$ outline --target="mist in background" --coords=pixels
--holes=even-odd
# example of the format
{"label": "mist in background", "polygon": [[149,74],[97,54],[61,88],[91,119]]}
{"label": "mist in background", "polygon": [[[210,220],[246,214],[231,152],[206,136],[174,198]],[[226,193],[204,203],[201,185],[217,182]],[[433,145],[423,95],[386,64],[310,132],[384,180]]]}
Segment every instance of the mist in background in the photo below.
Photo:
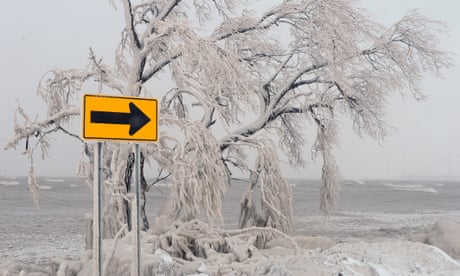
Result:
{"label": "mist in background", "polygon": [[[43,0],[39,1],[5,1],[0,12],[0,31],[1,35],[0,52],[0,140],[2,147],[13,132],[13,116],[18,100],[31,117],[45,118],[46,107],[36,96],[36,88],[42,76],[51,68],[81,68],[87,65],[90,46],[106,63],[113,64],[113,53],[118,44],[123,26],[123,17],[120,9],[114,10],[107,1],[82,0],[78,1],[62,0]],[[422,89],[428,98],[422,103],[408,96],[403,98],[396,90],[387,111],[387,123],[394,128],[390,136],[381,145],[367,137],[360,138],[353,133],[349,122],[344,119],[341,130],[341,142],[336,151],[337,162],[344,178],[399,179],[442,179],[449,180],[460,179],[460,90],[460,71],[457,66],[459,57],[455,56],[454,66],[444,72],[443,78],[426,77],[423,82]],[[397,0],[378,1],[369,0],[360,2],[373,19],[386,25],[393,23],[403,16],[409,9],[417,9],[429,18],[446,22],[449,35],[440,35],[442,49],[456,53],[460,47],[460,2],[452,0],[437,1]],[[43,161],[37,153],[34,163],[36,174],[50,176],[75,176],[82,145],[76,139],[59,134],[53,137],[58,141],[52,145],[49,158]],[[16,151],[0,151],[0,174],[9,176],[26,175],[30,163],[22,154],[26,145],[21,144]],[[321,176],[320,159],[317,164],[311,160],[305,168],[293,170],[285,162],[283,169],[285,176],[292,178],[317,178]],[[260,9],[265,10],[271,1],[259,1]],[[169,84],[156,82],[159,91]],[[310,156],[310,145],[304,147],[305,156]],[[74,129],[79,132],[80,122],[75,122]],[[313,134],[308,142],[313,143]],[[95,90],[81,93],[95,93]],[[151,88],[153,95],[156,90]]]}

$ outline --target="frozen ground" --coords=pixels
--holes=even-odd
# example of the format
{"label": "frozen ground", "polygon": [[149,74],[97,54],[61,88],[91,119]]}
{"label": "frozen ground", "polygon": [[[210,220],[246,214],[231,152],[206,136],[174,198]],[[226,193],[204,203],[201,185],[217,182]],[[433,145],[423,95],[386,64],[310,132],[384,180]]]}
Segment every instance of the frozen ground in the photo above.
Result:
{"label": "frozen ground", "polygon": [[[348,181],[343,184],[341,207],[335,215],[328,217],[318,215],[319,183],[314,181],[291,181],[294,192],[294,208],[296,224],[291,235],[324,236],[332,238],[336,243],[400,239],[411,239],[419,234],[428,232],[437,220],[444,219],[460,223],[460,183],[446,182],[420,182]],[[41,205],[39,209],[34,206],[24,178],[0,178],[0,263],[13,260],[31,264],[46,264],[51,257],[58,257],[77,259],[84,253],[84,214],[91,211],[91,191],[82,180],[74,178],[58,179],[41,179]],[[236,182],[232,186],[224,203],[225,228],[235,227],[239,209],[234,207],[239,201],[239,196],[244,188],[244,183]],[[148,206],[151,217],[156,213],[167,193],[167,187],[160,190],[151,190]]]}
{"label": "frozen ground", "polygon": [[339,212],[333,216],[327,217],[316,215],[311,215],[303,217],[297,216],[295,232],[299,235],[316,236],[325,236],[333,238],[337,242],[370,241],[383,238],[411,240],[416,238],[418,235],[428,233],[432,228],[435,222],[441,220],[446,220],[460,223],[460,211],[442,211],[438,212],[410,213],[399,214],[393,213],[361,212]]}

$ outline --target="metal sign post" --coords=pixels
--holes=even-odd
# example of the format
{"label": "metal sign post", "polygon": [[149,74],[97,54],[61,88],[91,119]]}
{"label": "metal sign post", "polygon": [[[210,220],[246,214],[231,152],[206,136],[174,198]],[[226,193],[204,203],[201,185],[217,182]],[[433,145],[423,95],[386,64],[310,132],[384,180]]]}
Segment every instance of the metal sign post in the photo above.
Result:
{"label": "metal sign post", "polygon": [[[93,218],[93,275],[102,276],[102,234],[101,227],[102,223],[101,214],[101,208],[102,164],[101,160],[102,152],[102,140],[111,140],[141,142],[156,142],[158,138],[158,103],[157,99],[130,97],[120,97],[104,95],[83,95],[83,101],[82,122],[83,128],[82,139],[89,140],[98,140],[94,156]],[[140,209],[140,192],[141,188],[140,169],[140,161],[141,157],[140,153],[139,144],[135,143],[135,197],[132,203],[133,239],[133,253],[132,276],[140,276],[141,274]],[[102,87],[98,88],[101,92]]]}
{"label": "metal sign post", "polygon": [[102,225],[101,208],[101,201],[102,177],[101,170],[102,142],[97,142],[96,147],[94,154],[94,166],[93,189],[93,261],[93,275],[98,276],[102,276],[102,233],[101,229]]}
{"label": "metal sign post", "polygon": [[136,267],[134,276],[141,276],[141,254],[140,231],[140,192],[141,188],[140,187],[141,183],[140,176],[140,161],[141,157],[139,144],[135,143],[135,175],[136,191],[136,195],[135,199],[136,205],[135,230],[136,228],[135,234],[136,246],[134,251],[136,263]]}

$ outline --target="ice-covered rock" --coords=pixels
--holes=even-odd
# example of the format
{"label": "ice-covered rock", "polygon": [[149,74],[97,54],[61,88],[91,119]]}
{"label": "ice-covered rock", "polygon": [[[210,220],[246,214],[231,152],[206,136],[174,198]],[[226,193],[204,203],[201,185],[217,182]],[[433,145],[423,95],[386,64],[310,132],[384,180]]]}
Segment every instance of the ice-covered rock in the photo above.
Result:
{"label": "ice-covered rock", "polygon": [[[327,249],[337,244],[331,239],[326,237],[316,236],[318,237],[312,236],[300,236],[291,238],[297,243],[300,248],[307,249],[314,249],[318,248],[323,249]],[[276,247],[293,248],[293,244],[285,239],[283,238],[277,238],[267,242],[264,247],[268,249]]]}
{"label": "ice-covered rock", "polygon": [[36,265],[26,264],[12,261],[8,261],[3,263],[0,262],[0,275],[5,276],[15,276],[19,275],[32,276],[42,276],[49,275],[51,274],[51,270],[49,268]]}
{"label": "ice-covered rock", "polygon": [[[238,275],[246,273],[248,275],[310,275],[314,276],[319,275],[361,275],[365,276],[384,275],[460,275],[460,264],[438,248],[420,243],[398,240],[386,240],[388,241],[372,242],[340,243],[326,250],[303,250],[303,254],[267,254],[267,259],[253,260],[250,265],[239,267]],[[274,248],[267,251],[278,250]]]}
{"label": "ice-covered rock", "polygon": [[448,254],[455,259],[460,260],[460,224],[453,222],[445,220],[440,220],[435,223],[433,227],[426,240],[427,244],[433,245],[443,250]]}
{"label": "ice-covered rock", "polygon": [[[103,253],[104,258],[103,259],[105,275],[117,276],[130,275],[132,267],[133,255],[133,248],[130,242],[130,237],[126,237],[118,241],[114,249],[113,240],[104,240]],[[147,276],[152,275],[174,275],[174,262],[171,256],[165,251],[158,248],[153,254],[148,252],[142,251],[141,256],[142,260],[141,265],[142,275]],[[82,270],[78,274],[78,276],[92,276],[92,259],[84,265]]]}

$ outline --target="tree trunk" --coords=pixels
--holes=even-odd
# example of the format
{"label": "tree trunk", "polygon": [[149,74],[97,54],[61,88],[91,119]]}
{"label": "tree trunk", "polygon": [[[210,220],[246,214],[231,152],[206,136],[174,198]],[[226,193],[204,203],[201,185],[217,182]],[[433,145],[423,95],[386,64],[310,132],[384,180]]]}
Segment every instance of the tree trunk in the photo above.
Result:
{"label": "tree trunk", "polygon": [[[134,154],[135,153],[130,153],[128,157],[127,165],[126,167],[124,180],[126,187],[126,192],[128,195],[131,191],[131,185],[132,173],[135,159]],[[130,232],[132,228],[131,213],[131,206],[128,201],[128,200],[124,199],[124,203],[127,221],[128,229]]]}
{"label": "tree trunk", "polygon": [[144,169],[145,157],[143,153],[141,151],[140,156],[140,166],[141,186],[141,195],[140,201],[141,199],[140,206],[140,216],[142,220],[141,225],[141,231],[145,231],[149,229],[149,224],[145,209],[146,203],[146,195],[147,183],[144,174]]}
{"label": "tree trunk", "polygon": [[[141,190],[140,199],[140,211],[139,209],[141,220],[141,230],[145,231],[149,229],[149,224],[145,209],[146,203],[146,193],[147,183],[144,174],[144,170],[145,156],[141,152],[140,161]],[[124,181],[125,181],[126,189],[127,193],[133,192],[132,186],[131,188],[133,178],[132,176],[135,159],[134,153],[130,153],[128,159]],[[131,210],[131,206],[127,200],[124,200],[124,205],[126,210],[128,229],[130,232],[132,229]]]}

